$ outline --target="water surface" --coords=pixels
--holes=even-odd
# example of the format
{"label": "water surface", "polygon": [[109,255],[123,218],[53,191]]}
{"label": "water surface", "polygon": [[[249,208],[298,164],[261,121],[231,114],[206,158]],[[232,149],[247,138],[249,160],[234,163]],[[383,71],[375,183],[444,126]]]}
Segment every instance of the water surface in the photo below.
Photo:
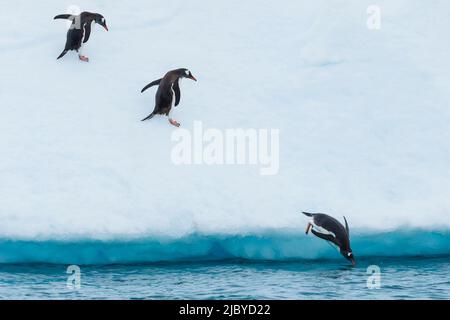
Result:
{"label": "water surface", "polygon": [[[67,265],[47,264],[0,264],[0,299],[7,299],[450,299],[450,256],[439,257],[391,258],[362,258],[356,267],[351,267],[343,261],[330,260],[262,261],[237,260],[115,265],[97,265],[81,266],[80,288],[67,286]],[[380,289],[368,289],[367,284],[368,276],[366,268],[371,265],[379,265],[381,272]]]}

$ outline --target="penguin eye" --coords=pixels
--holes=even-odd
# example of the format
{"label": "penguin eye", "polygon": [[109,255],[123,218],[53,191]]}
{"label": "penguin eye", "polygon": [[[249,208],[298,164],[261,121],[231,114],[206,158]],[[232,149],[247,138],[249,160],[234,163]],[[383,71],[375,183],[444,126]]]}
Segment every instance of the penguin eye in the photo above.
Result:
{"label": "penguin eye", "polygon": [[190,75],[190,71],[188,70],[185,71],[185,72],[188,77]]}
{"label": "penguin eye", "polygon": [[352,257],[352,253],[350,252],[347,254],[349,258],[351,255]]}

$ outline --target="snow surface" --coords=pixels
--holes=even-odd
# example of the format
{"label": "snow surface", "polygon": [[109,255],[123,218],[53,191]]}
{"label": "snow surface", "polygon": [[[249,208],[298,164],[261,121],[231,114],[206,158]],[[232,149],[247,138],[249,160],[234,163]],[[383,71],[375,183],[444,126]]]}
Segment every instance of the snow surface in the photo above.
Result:
{"label": "snow surface", "polygon": [[[450,226],[450,116],[448,87],[450,83],[449,1],[376,1],[382,10],[381,30],[373,31],[366,27],[366,9],[374,1],[286,1],[247,0],[135,1],[78,0],[76,4],[83,10],[103,13],[111,31],[95,26],[84,52],[91,60],[89,64],[80,62],[73,51],[56,61],[64,46],[67,23],[52,20],[56,14],[64,13],[74,1],[48,0],[39,2],[2,0],[0,15],[0,105],[1,110],[0,161],[0,239],[53,240],[81,238],[95,240],[156,237],[184,237],[193,233],[234,235],[257,234],[265,230],[297,230],[302,233],[307,219],[299,211],[326,212],[337,217],[346,216],[353,230],[393,230],[405,227],[447,231]],[[183,80],[181,103],[174,116],[189,130],[198,119],[207,128],[233,128],[280,129],[280,173],[274,176],[261,176],[256,166],[175,166],[170,160],[172,127],[163,116],[144,123],[139,121],[153,110],[155,89],[139,93],[144,85],[179,67],[188,67],[200,81]]]}

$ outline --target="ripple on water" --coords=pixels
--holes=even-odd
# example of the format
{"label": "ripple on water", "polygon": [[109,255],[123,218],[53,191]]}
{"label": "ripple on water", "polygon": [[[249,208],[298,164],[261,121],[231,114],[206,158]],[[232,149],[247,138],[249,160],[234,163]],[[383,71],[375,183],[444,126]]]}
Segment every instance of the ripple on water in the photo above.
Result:
{"label": "ripple on water", "polygon": [[[361,260],[357,268],[352,268],[334,261],[322,261],[316,264],[310,261],[270,262],[215,262],[172,264],[97,266],[81,267],[82,275],[82,285],[80,291],[73,291],[66,287],[66,265],[0,265],[0,299],[7,299],[450,299],[450,257],[439,257],[431,259],[394,259],[372,258],[368,261]],[[381,289],[367,289],[367,278],[366,267],[371,264],[378,264],[381,268]]]}

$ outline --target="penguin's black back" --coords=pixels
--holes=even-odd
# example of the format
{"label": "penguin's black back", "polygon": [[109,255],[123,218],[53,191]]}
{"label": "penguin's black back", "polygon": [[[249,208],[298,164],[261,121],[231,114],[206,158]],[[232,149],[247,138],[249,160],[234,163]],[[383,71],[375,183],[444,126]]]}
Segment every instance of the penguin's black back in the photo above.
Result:
{"label": "penguin's black back", "polygon": [[155,114],[165,114],[167,115],[170,111],[172,107],[174,96],[173,87],[180,77],[179,72],[180,68],[176,70],[170,71],[162,78],[156,93],[155,98],[155,108],[153,112]]}
{"label": "penguin's black back", "polygon": [[67,38],[65,47],[65,51],[74,50],[79,50],[83,42],[87,42],[90,36],[91,30],[91,24],[97,17],[102,16],[96,13],[86,12],[82,12],[80,15],[76,16],[65,14],[56,16],[55,19],[68,19],[72,21],[71,26],[67,33]]}
{"label": "penguin's black back", "polygon": [[69,29],[67,35],[67,39],[65,47],[65,50],[77,50],[81,47],[84,35],[84,30],[82,29]]}
{"label": "penguin's black back", "polygon": [[326,214],[318,213],[312,215],[315,224],[333,233],[336,237],[337,245],[344,249],[350,249],[349,235],[345,227],[336,219]]}
{"label": "penguin's black back", "polygon": [[174,98],[171,89],[171,87],[167,88],[166,86],[163,87],[160,85],[155,96],[155,109],[153,113],[156,114],[164,114],[168,115],[172,107],[172,102]]}
{"label": "penguin's black back", "polygon": [[320,214],[316,214],[312,217],[314,218],[314,222],[319,226],[323,227],[323,228],[336,234],[337,233],[342,233],[347,234],[347,232],[344,226],[336,219],[328,215],[318,213]]}

